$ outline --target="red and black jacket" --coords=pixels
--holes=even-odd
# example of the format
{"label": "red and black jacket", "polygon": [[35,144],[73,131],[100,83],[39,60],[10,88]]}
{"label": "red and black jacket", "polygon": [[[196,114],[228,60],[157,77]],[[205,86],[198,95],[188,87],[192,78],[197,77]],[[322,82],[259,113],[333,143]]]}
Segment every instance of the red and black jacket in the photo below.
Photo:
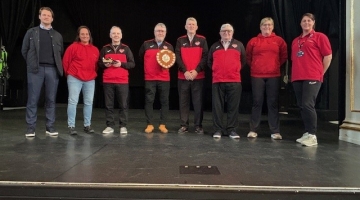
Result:
{"label": "red and black jacket", "polygon": [[166,69],[160,66],[157,62],[156,56],[159,51],[163,49],[167,49],[173,51],[171,52],[175,52],[173,46],[169,43],[165,41],[162,42],[160,46],[158,46],[157,41],[156,43],[155,39],[151,39],[144,42],[140,48],[139,53],[140,60],[144,63],[144,69],[145,81],[170,81],[170,76],[169,69]]}
{"label": "red and black jacket", "polygon": [[[103,78],[103,82],[106,83],[116,83],[127,84],[129,83],[128,79],[129,75],[128,70],[135,67],[135,63],[133,55],[130,49],[126,44],[120,43],[120,44],[116,49],[112,44],[108,44],[103,47],[100,52],[100,55],[98,63],[100,67],[104,68]],[[121,62],[121,67],[116,67],[112,66],[108,67],[105,66],[102,60],[104,58],[110,58],[113,60],[120,60]]]}
{"label": "red and black jacket", "polygon": [[227,50],[225,50],[221,42],[222,41],[218,41],[213,44],[209,50],[208,59],[208,65],[212,70],[212,83],[233,82],[241,82],[241,76],[240,72],[242,67],[246,62],[246,56],[245,49],[242,43],[236,39],[232,39]]}
{"label": "red and black jacket", "polygon": [[199,73],[195,79],[205,79],[205,74],[204,70],[206,63],[208,51],[208,47],[207,42],[205,37],[200,35],[196,34],[190,43],[188,36],[186,35],[179,37],[177,40],[176,49],[175,47],[176,60],[178,67],[178,79],[185,79],[184,73],[187,71],[195,70]]}

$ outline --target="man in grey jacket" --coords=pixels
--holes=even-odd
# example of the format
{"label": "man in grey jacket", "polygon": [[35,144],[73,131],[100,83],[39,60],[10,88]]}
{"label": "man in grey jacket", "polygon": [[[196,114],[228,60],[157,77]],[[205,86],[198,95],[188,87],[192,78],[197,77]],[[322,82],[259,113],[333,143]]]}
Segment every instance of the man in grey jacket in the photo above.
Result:
{"label": "man in grey jacket", "polygon": [[35,133],[37,117],[37,106],[39,99],[41,90],[43,85],[45,86],[45,98],[46,120],[46,134],[53,136],[57,136],[58,134],[54,127],[55,117],[55,104],[58,85],[59,77],[63,75],[63,70],[61,58],[63,51],[63,40],[61,34],[54,30],[51,25],[54,15],[50,7],[41,7],[39,13],[40,25],[32,28],[28,30],[23,40],[22,48],[21,52],[26,61],[27,67],[28,101],[27,99],[26,113],[27,131],[25,135],[27,137],[34,137]]}

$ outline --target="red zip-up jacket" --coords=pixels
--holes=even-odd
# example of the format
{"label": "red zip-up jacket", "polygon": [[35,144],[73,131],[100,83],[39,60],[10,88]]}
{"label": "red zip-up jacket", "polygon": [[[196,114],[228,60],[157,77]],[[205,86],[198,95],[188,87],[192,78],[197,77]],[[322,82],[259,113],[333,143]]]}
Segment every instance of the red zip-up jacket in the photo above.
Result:
{"label": "red zip-up jacket", "polygon": [[188,36],[186,35],[179,37],[177,40],[176,49],[175,47],[176,60],[178,67],[178,79],[186,80],[184,74],[187,71],[195,70],[199,73],[195,79],[205,79],[205,74],[204,70],[206,63],[208,51],[208,47],[207,42],[205,37],[200,35],[196,34],[190,43]]}
{"label": "red zip-up jacket", "polygon": [[[106,83],[111,83],[128,84],[129,82],[129,74],[128,70],[135,67],[135,63],[133,55],[130,49],[126,44],[121,43],[119,44],[116,49],[112,44],[108,44],[103,47],[100,52],[99,62],[99,66],[103,68],[104,68],[103,78],[103,82]],[[121,65],[120,67],[116,67],[112,66],[108,67],[105,66],[102,60],[104,58],[110,58],[113,60],[119,60],[121,61]]]}
{"label": "red zip-up jacket", "polygon": [[163,49],[167,49],[173,51],[171,52],[175,52],[173,46],[169,43],[165,41],[164,40],[160,46],[157,45],[155,39],[151,39],[144,42],[140,48],[139,53],[140,60],[144,63],[144,70],[145,80],[148,81],[170,81],[170,76],[169,69],[166,69],[160,66],[157,62],[156,56],[159,51]]}
{"label": "red zip-up jacket", "polygon": [[286,61],[288,56],[287,51],[287,46],[285,42],[282,38],[278,36],[274,32],[270,36],[266,37],[259,33],[258,36],[251,39],[248,43],[246,47],[246,56],[247,62],[250,66],[251,77],[264,78],[280,77],[281,73],[280,72],[280,68],[282,64]]}
{"label": "red zip-up jacket", "polygon": [[69,46],[66,50],[62,62],[65,75],[70,75],[82,81],[87,81],[94,80],[97,75],[97,62],[99,55],[99,51],[96,47],[91,44],[85,45],[80,42],[75,42]]}
{"label": "red zip-up jacket", "polygon": [[232,39],[227,50],[225,50],[220,40],[216,42],[211,46],[209,51],[208,58],[208,65],[212,70],[212,83],[238,82],[241,82],[241,76],[240,72],[242,67],[246,62],[245,49],[242,43],[236,39]]}

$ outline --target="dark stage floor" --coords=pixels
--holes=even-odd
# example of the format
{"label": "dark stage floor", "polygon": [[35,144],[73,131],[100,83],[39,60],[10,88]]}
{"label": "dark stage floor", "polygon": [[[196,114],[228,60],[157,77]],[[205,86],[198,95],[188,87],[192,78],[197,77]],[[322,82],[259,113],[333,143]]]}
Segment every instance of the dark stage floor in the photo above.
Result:
{"label": "dark stage floor", "polygon": [[[143,110],[130,110],[129,116],[128,135],[124,137],[117,132],[109,135],[104,135],[100,132],[105,128],[104,109],[94,109],[92,125],[97,133],[91,134],[82,133],[82,108],[78,109],[77,126],[78,136],[72,136],[67,133],[67,126],[66,105],[58,105],[56,127],[59,132],[58,138],[45,135],[44,109],[39,109],[38,124],[35,138],[29,139],[25,138],[25,109],[0,111],[0,180],[3,184],[28,182],[57,183],[87,183],[100,184],[104,183],[115,184],[163,184],[182,185],[204,185],[208,187],[222,185],[231,187],[246,186],[264,186],[305,188],[310,187],[322,187],[351,188],[358,192],[360,187],[360,146],[338,140],[338,125],[319,120],[318,140],[319,145],[315,147],[304,147],[294,141],[303,134],[302,123],[299,118],[293,115],[281,115],[281,133],[284,139],[280,141],[271,140],[266,121],[262,122],[262,129],[259,133],[259,138],[253,139],[246,138],[248,131],[248,121],[249,115],[241,113],[239,130],[240,140],[234,140],[224,136],[219,140],[215,140],[211,137],[212,127],[211,112],[206,112],[204,118],[204,135],[194,134],[192,126],[189,133],[178,135],[179,121],[178,111],[170,111],[169,134],[162,134],[157,130],[152,134],[143,133],[146,124]],[[154,117],[158,118],[159,114],[155,113]]]}

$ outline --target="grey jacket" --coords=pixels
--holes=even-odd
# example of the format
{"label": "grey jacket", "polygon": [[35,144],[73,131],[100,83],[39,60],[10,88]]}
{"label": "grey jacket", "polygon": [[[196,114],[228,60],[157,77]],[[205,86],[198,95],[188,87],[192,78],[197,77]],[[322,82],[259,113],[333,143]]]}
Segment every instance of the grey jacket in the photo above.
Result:
{"label": "grey jacket", "polygon": [[[27,71],[33,73],[37,73],[39,68],[39,31],[40,27],[38,26],[32,28],[28,30],[24,37],[21,51],[22,55],[26,61],[27,65]],[[63,46],[63,39],[60,33],[51,28],[50,32],[52,39],[53,52],[57,69],[59,75],[62,76],[63,74],[62,57],[64,49]]]}

